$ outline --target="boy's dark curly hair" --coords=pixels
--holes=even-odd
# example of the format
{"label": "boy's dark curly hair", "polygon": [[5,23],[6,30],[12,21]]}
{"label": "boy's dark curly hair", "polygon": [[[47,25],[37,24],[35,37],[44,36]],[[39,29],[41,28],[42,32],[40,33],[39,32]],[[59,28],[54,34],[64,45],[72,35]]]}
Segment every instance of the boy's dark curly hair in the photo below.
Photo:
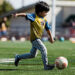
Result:
{"label": "boy's dark curly hair", "polygon": [[38,3],[35,5],[35,11],[37,15],[39,12],[47,11],[46,12],[50,11],[49,10],[49,5],[45,2],[42,1]]}

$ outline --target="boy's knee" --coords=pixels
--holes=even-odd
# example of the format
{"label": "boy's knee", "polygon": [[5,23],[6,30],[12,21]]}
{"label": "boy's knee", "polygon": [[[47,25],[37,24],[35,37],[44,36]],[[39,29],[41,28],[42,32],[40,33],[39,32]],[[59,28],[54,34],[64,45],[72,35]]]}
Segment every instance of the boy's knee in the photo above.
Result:
{"label": "boy's knee", "polygon": [[35,58],[36,56],[35,55],[31,55],[31,58]]}
{"label": "boy's knee", "polygon": [[43,48],[41,52],[43,55],[47,55],[47,49],[45,48]]}

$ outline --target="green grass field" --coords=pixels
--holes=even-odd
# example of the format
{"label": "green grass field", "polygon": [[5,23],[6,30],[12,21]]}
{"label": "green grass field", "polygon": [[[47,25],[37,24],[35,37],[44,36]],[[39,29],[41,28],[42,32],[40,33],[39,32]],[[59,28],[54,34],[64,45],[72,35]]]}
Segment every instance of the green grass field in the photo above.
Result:
{"label": "green grass field", "polygon": [[[68,67],[67,68],[63,70],[58,70],[56,67],[55,69],[50,71],[49,69],[49,71],[45,71],[43,68],[43,64],[41,58],[41,54],[39,50],[38,55],[36,58],[23,60],[21,61],[20,62],[18,67],[15,67],[13,62],[11,63],[0,63],[0,75],[75,75],[75,44],[73,44],[69,41],[61,42],[58,41],[53,44],[48,43],[50,42],[44,42],[44,43],[46,46],[48,50],[47,53],[48,51],[48,55],[49,63],[53,64],[56,58],[60,56],[63,56],[67,58],[69,63]],[[23,42],[13,42],[7,41],[9,42],[0,42],[0,60],[2,59],[9,58],[11,59],[15,57],[15,54],[20,54],[29,52],[31,48],[31,43],[29,41]]]}

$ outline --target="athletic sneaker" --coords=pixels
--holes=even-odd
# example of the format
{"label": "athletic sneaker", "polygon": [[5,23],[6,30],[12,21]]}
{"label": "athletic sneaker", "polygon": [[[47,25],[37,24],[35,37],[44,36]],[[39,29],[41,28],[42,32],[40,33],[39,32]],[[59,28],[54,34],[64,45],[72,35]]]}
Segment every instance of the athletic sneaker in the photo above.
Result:
{"label": "athletic sneaker", "polygon": [[14,62],[15,66],[18,66],[19,60],[20,60],[17,54],[15,57],[15,64]]}
{"label": "athletic sneaker", "polygon": [[55,66],[54,64],[52,65],[45,65],[47,66],[43,68],[46,70],[53,70]]}

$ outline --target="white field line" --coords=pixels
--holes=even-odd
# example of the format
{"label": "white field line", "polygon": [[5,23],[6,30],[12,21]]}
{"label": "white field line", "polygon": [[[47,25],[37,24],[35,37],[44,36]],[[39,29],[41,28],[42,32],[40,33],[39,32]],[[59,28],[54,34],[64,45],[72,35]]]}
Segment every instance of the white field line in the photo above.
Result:
{"label": "white field line", "polygon": [[0,59],[0,63],[7,63],[14,62],[15,59],[13,58],[3,58],[5,59]]}

